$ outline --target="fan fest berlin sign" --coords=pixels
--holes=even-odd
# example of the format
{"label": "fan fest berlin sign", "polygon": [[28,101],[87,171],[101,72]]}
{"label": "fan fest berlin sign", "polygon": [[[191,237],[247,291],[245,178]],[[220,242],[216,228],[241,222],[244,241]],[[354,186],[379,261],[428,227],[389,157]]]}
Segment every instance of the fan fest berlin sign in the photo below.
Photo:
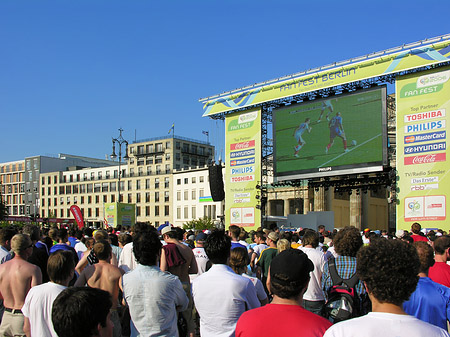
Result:
{"label": "fan fest berlin sign", "polygon": [[397,168],[399,180],[397,184],[399,190],[397,212],[397,228],[402,229],[409,229],[412,223],[417,221],[424,227],[441,228],[448,231],[450,227],[447,220],[448,200],[450,193],[450,170],[449,155],[447,149],[447,128],[449,124],[450,104],[450,68],[445,68],[419,73],[398,78],[396,82],[397,130]]}
{"label": "fan fest berlin sign", "polygon": [[329,67],[324,67],[318,70],[312,70],[290,76],[286,78],[259,84],[246,88],[199,100],[203,105],[203,116],[209,116],[247,107],[266,102],[344,84],[389,74],[393,74],[403,71],[450,60],[450,43],[448,39],[440,42],[426,44],[426,40],[422,45],[410,49],[396,48],[390,52],[389,50],[371,55],[337,63]]}

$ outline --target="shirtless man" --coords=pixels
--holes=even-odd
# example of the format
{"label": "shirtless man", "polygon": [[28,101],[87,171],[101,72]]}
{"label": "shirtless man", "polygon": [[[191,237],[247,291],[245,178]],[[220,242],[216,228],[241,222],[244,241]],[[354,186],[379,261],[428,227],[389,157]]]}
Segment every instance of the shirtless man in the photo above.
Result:
{"label": "shirtless man", "polygon": [[114,325],[113,334],[114,337],[121,337],[121,328],[120,319],[117,310],[118,305],[119,289],[122,280],[123,270],[111,264],[112,252],[111,244],[104,240],[100,240],[94,244],[93,250],[98,260],[98,263],[86,267],[81,274],[74,286],[82,286],[86,285],[92,288],[98,288],[109,292],[112,300],[111,319]]}
{"label": "shirtless man", "polygon": [[38,285],[42,283],[42,275],[39,267],[26,261],[32,253],[33,246],[30,237],[24,234],[16,234],[11,240],[11,248],[16,255],[13,259],[0,265],[0,295],[3,300],[5,310],[0,327],[0,336],[25,336],[23,329],[24,321],[24,317],[21,311],[27,294],[31,287]]}
{"label": "shirtless man", "polygon": [[193,302],[191,294],[189,274],[197,274],[198,269],[195,257],[190,247],[186,246],[178,240],[178,236],[176,230],[173,226],[170,225],[163,228],[161,232],[164,240],[167,244],[161,251],[161,258],[160,269],[163,271],[168,271],[172,274],[178,276],[189,299],[189,303],[188,307],[182,314],[186,320],[188,328],[189,336],[194,336],[195,326],[192,313],[193,307]]}

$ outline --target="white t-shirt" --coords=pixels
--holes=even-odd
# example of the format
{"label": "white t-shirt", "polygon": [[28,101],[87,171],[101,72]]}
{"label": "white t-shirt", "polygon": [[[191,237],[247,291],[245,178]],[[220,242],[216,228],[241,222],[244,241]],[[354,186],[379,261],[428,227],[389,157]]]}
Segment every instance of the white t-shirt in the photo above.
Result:
{"label": "white t-shirt", "polygon": [[52,309],[54,300],[66,287],[52,282],[48,282],[43,284],[32,287],[27,294],[22,310],[23,315],[28,318],[30,322],[31,334],[33,336],[41,336],[58,337],[58,336],[53,327],[52,320]]}
{"label": "white t-shirt", "polygon": [[314,270],[310,274],[310,279],[307,290],[304,294],[303,297],[304,300],[313,301],[320,301],[324,300],[324,297],[321,285],[321,281],[323,270],[325,263],[324,254],[320,251],[314,248],[299,247],[298,249],[303,251],[314,264]]}
{"label": "white t-shirt", "polygon": [[261,301],[267,299],[267,295],[265,291],[262,283],[258,278],[254,277],[251,276],[244,273],[243,272],[242,276],[249,278],[252,282],[256,289],[258,299]]}
{"label": "white t-shirt", "polygon": [[137,262],[134,255],[133,250],[133,243],[131,242],[125,245],[122,250],[118,263],[118,267],[123,269],[126,272],[128,272],[135,269],[137,265]]}
{"label": "white t-shirt", "polygon": [[197,277],[205,272],[206,272],[207,261],[208,263],[209,259],[203,247],[197,247],[192,250],[197,263],[198,270],[198,274],[190,274],[189,276],[191,281]]}
{"label": "white t-shirt", "polygon": [[261,253],[264,249],[268,248],[269,247],[265,244],[259,244],[257,245],[253,248],[254,252],[255,254],[256,252],[257,257],[259,257]]}
{"label": "white t-shirt", "polygon": [[84,243],[80,241],[81,242],[76,243],[74,247],[74,248],[77,253],[79,260],[83,257],[83,253],[88,250]]}
{"label": "white t-shirt", "polygon": [[325,332],[324,337],[358,337],[362,336],[369,337],[399,337],[403,336],[408,337],[449,337],[448,332],[438,327],[417,319],[412,316],[378,312],[371,312],[364,316],[352,319],[338,323],[332,326]]}

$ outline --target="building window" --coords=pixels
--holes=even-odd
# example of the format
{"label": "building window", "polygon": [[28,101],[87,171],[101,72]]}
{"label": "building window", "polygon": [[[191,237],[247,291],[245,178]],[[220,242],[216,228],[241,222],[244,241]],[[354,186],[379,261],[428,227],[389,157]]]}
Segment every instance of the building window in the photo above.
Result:
{"label": "building window", "polygon": [[204,176],[200,176],[199,179],[200,184],[201,183],[204,182]]}
{"label": "building window", "polygon": [[195,219],[196,217],[196,208],[194,205],[192,208],[192,219]]}
{"label": "building window", "polygon": [[99,183],[95,183],[94,186],[94,193],[99,193],[101,190],[101,184]]}
{"label": "building window", "polygon": [[204,191],[205,190],[201,189],[199,191],[199,195],[200,199],[202,197],[204,197]]}
{"label": "building window", "polygon": [[95,198],[95,203],[98,204],[99,204],[100,201],[98,200],[100,200],[99,195],[96,195]]}
{"label": "building window", "polygon": [[169,191],[165,191],[164,194],[164,200],[165,202],[169,202]]}
{"label": "building window", "polygon": [[129,193],[127,196],[127,202],[130,203],[132,202],[132,195]]}
{"label": "building window", "polygon": [[184,199],[182,199],[186,201],[189,200],[188,197],[188,190],[184,190]]}
{"label": "building window", "polygon": [[166,189],[169,188],[170,182],[170,178],[168,177],[165,178],[164,186]]}
{"label": "building window", "polygon": [[103,203],[106,203],[107,201],[107,195],[103,195]]}
{"label": "building window", "polygon": [[148,203],[150,202],[150,194],[151,193],[147,192],[145,194],[145,202]]}
{"label": "building window", "polygon": [[177,179],[177,185],[181,185],[181,179]]}
{"label": "building window", "polygon": [[159,189],[159,182],[160,184],[159,178],[156,178],[155,181],[155,189]]}
{"label": "building window", "polygon": [[196,190],[195,189],[191,191],[191,194],[192,198],[190,199],[195,200],[196,200]]}
{"label": "building window", "polygon": [[136,203],[140,203],[141,201],[141,195],[142,194],[138,193],[136,195]]}
{"label": "building window", "polygon": [[159,216],[159,206],[155,206],[155,216]]}
{"label": "building window", "polygon": [[188,206],[185,206],[184,209],[184,219],[188,219],[189,218],[188,213]]}
{"label": "building window", "polygon": [[181,207],[177,207],[177,219],[181,219]]}
{"label": "building window", "polygon": [[177,191],[177,201],[181,201],[181,191]]}
{"label": "building window", "polygon": [[184,184],[188,184],[188,178],[184,178]]}
{"label": "building window", "polygon": [[167,216],[171,215],[169,213],[170,208],[167,204],[165,207],[164,215]]}
{"label": "building window", "polygon": [[192,184],[195,184],[196,182],[196,177],[192,177],[191,180]]}
{"label": "building window", "polygon": [[141,207],[137,206],[136,209],[136,216],[140,216],[141,214]]}
{"label": "building window", "polygon": [[146,179],[145,182],[145,189],[150,189],[150,179]]}
{"label": "building window", "polygon": [[146,206],[145,209],[145,216],[150,216],[150,206]]}
{"label": "building window", "polygon": [[140,190],[141,188],[141,181],[140,180],[136,180],[136,190]]}
{"label": "building window", "polygon": [[129,179],[127,183],[128,187],[127,185],[128,191],[130,191],[132,190],[132,181],[130,180]]}
{"label": "building window", "polygon": [[155,192],[155,202],[159,202],[159,192]]}

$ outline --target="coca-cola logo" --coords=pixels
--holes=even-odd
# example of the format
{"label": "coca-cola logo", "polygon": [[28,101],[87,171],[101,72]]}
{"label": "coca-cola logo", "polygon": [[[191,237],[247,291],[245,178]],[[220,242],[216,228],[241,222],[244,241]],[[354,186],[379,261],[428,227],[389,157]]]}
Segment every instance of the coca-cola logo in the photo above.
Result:
{"label": "coca-cola logo", "polygon": [[445,152],[443,153],[430,154],[424,155],[420,155],[409,157],[405,157],[404,160],[404,164],[406,165],[410,165],[423,164],[439,162],[447,160],[446,159],[446,154]]}

